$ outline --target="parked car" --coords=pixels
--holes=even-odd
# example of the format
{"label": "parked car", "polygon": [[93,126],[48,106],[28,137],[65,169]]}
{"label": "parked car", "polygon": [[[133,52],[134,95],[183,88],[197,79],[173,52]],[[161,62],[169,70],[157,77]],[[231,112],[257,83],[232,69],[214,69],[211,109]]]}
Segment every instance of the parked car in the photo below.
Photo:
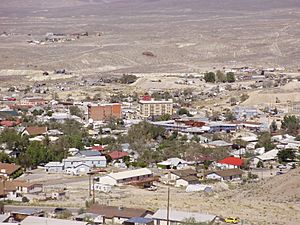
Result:
{"label": "parked car", "polygon": [[157,186],[153,185],[148,188],[147,189],[147,190],[152,191],[156,191],[157,190]]}
{"label": "parked car", "polygon": [[226,218],[225,219],[226,224],[227,223],[234,224],[238,224],[240,221],[241,220],[237,217],[228,217]]}
{"label": "parked car", "polygon": [[58,217],[64,214],[71,214],[71,213],[68,209],[59,207],[58,207],[54,209],[51,215],[53,217]]}

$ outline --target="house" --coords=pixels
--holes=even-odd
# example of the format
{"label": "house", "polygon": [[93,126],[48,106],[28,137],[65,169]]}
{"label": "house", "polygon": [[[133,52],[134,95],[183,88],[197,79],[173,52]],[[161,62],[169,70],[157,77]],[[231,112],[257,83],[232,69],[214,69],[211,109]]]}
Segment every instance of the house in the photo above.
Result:
{"label": "house", "polygon": [[154,213],[150,211],[143,209],[139,209],[123,207],[108,206],[104,205],[94,204],[87,211],[88,213],[92,213],[103,216],[103,223],[112,224],[121,224],[131,218],[136,217],[148,217]]}
{"label": "house", "polygon": [[[169,212],[169,218],[170,224],[185,224],[187,219],[192,218],[194,219],[196,223],[210,223],[214,222],[217,217],[216,215],[202,213],[194,212],[188,212],[175,210],[171,209]],[[157,225],[167,225],[168,216],[167,209],[158,209],[160,210],[156,211],[152,217],[156,222],[154,223]]]}
{"label": "house", "polygon": [[214,140],[216,141],[212,141],[206,144],[212,147],[216,147],[214,148],[221,147],[230,147],[233,145],[230,143],[228,143],[222,140]]}
{"label": "house", "polygon": [[212,193],[213,191],[213,190],[212,186],[199,184],[191,184],[193,185],[188,185],[186,188],[186,192],[199,192]]}
{"label": "house", "polygon": [[[15,221],[23,221],[27,217],[31,216],[38,217],[43,217],[45,213],[44,212],[44,211],[40,209],[31,208],[28,208],[24,209],[19,209],[11,212],[11,216],[13,217]],[[30,223],[31,225],[35,224],[34,223]],[[27,223],[24,224],[30,224],[28,223]]]}
{"label": "house", "polygon": [[105,156],[72,156],[74,157],[69,157],[65,159],[63,159],[61,163],[59,162],[50,162],[45,165],[45,171],[49,173],[57,173],[66,172],[69,174],[79,175],[85,173],[83,174],[88,173],[91,169],[95,167],[95,168],[106,167],[106,160]]}
{"label": "house", "polygon": [[43,190],[43,185],[38,183],[31,183],[24,181],[20,181],[14,180],[13,183],[16,187],[16,189],[17,193],[26,194],[37,194],[42,192]]}
{"label": "house", "polygon": [[19,224],[22,225],[86,225],[90,224],[88,222],[84,222],[71,220],[58,219],[54,218],[50,218],[34,216],[28,216]]}
{"label": "house", "polygon": [[44,167],[46,172],[49,173],[62,173],[64,170],[64,164],[60,162],[51,162],[47,163]]}
{"label": "house", "polygon": [[129,156],[129,153],[127,152],[117,151],[113,151],[109,153],[108,152],[108,156],[112,159],[112,162],[117,162],[115,161],[122,162],[123,162],[123,158]]}
{"label": "house", "polygon": [[228,170],[223,170],[208,172],[205,174],[205,178],[208,179],[223,181],[241,180],[240,179],[242,178],[243,171],[239,169],[226,169]]}
{"label": "house", "polygon": [[92,190],[98,191],[101,192],[107,193],[111,192],[112,186],[108,185],[109,184],[96,183],[92,186]]}
{"label": "house", "polygon": [[239,168],[244,164],[244,160],[236,157],[231,156],[226,158],[225,158],[219,161],[217,165],[217,167],[218,167],[222,169],[228,169]]}
{"label": "house", "polygon": [[162,168],[171,169],[182,169],[188,166],[187,161],[183,160],[179,158],[170,158],[165,161],[157,163],[158,166]]}
{"label": "house", "polygon": [[93,223],[91,224],[97,225],[102,224],[103,220],[103,216],[97,214],[91,213],[83,213],[79,215],[77,215],[74,219],[77,221],[84,221],[88,220],[88,221]]}
{"label": "house", "polygon": [[268,164],[271,164],[277,161],[277,155],[279,151],[278,149],[274,149],[269,151],[268,151],[260,155],[252,157],[250,161],[250,165],[252,168],[256,168],[258,163],[258,162],[262,162],[265,167],[267,163]]}
{"label": "house", "polygon": [[81,156],[88,157],[97,156],[101,156],[101,153],[98,151],[90,150],[87,150],[83,151],[79,151],[73,156]]}
{"label": "house", "polygon": [[30,127],[26,127],[22,134],[23,137],[25,135],[30,136],[37,136],[46,134],[47,131],[47,127],[31,126]]}
{"label": "house", "polygon": [[67,174],[72,175],[83,175],[88,173],[89,171],[90,173],[91,167],[88,165],[83,163],[79,163],[81,164],[78,164],[71,168],[67,168],[66,171]]}
{"label": "house", "polygon": [[64,168],[65,170],[69,168],[74,168],[79,164],[85,164],[89,166],[91,168],[95,167],[98,168],[102,167],[106,167],[106,160],[105,156],[81,156],[77,157],[76,156],[72,157],[69,157],[65,159],[62,160],[63,165],[64,163]]}
{"label": "house", "polygon": [[66,191],[62,190],[58,190],[60,191],[55,191],[51,193],[51,198],[57,200],[62,200],[66,198]]}
{"label": "house", "polygon": [[167,174],[163,176],[162,177],[161,179],[163,183],[174,185],[177,187],[183,186],[187,186],[191,184],[198,184],[200,183],[198,178],[197,176],[197,172],[194,170],[190,169],[187,169],[183,170],[175,170],[171,171]]}
{"label": "house", "polygon": [[7,163],[0,163],[0,177],[2,176],[6,178],[12,178],[22,172],[22,170],[21,166],[13,164]]}
{"label": "house", "polygon": [[21,201],[21,197],[20,194],[17,193],[16,186],[10,181],[3,180],[1,181],[0,182],[0,199],[2,200],[6,200]]}
{"label": "house", "polygon": [[146,168],[140,168],[142,169],[129,170],[116,173],[111,173],[99,178],[99,183],[101,184],[105,184],[113,186],[117,185],[133,183],[134,182],[141,182],[145,181],[145,182],[149,180],[149,178],[153,178],[153,174],[152,171]]}
{"label": "house", "polygon": [[125,223],[122,224],[127,225],[154,225],[154,220],[151,218],[138,217],[134,217],[130,219],[123,222]]}

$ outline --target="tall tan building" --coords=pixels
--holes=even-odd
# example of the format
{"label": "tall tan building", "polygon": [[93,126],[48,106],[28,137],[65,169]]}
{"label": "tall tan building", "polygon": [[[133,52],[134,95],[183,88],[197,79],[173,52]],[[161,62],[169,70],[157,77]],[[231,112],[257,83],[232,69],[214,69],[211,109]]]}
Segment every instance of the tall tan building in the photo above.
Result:
{"label": "tall tan building", "polygon": [[160,116],[166,114],[172,115],[173,113],[173,100],[171,99],[167,100],[163,100],[157,101],[153,99],[148,99],[146,100],[140,100],[139,103],[139,115],[143,118],[147,118],[151,116]]}
{"label": "tall tan building", "polygon": [[89,105],[88,108],[88,117],[89,119],[93,119],[95,121],[107,121],[113,119],[120,119],[121,117],[121,104],[117,103],[112,103],[114,104],[109,104],[93,105]]}

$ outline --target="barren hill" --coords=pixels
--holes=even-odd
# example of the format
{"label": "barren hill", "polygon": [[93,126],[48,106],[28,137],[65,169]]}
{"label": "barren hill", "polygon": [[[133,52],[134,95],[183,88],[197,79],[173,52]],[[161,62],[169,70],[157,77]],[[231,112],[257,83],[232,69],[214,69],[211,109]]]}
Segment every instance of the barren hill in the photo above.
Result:
{"label": "barren hill", "polygon": [[[228,0],[224,1],[216,0],[69,0],[30,0],[25,2],[14,0],[6,0],[1,2],[0,19],[0,33],[5,32],[13,35],[5,36],[0,36],[0,69],[26,69],[30,63],[35,68],[42,70],[50,70],[63,67],[80,73],[117,70],[121,72],[195,72],[216,66],[256,65],[261,66],[281,66],[297,69],[300,56],[300,51],[298,47],[300,43],[300,2],[296,0]],[[77,41],[47,45],[28,45],[27,40],[40,40],[45,38],[45,34],[50,32],[65,33],[86,32],[92,34],[87,38],[83,38]],[[146,57],[142,52],[151,52],[157,57]],[[92,35],[101,32],[103,36],[97,37]]]}

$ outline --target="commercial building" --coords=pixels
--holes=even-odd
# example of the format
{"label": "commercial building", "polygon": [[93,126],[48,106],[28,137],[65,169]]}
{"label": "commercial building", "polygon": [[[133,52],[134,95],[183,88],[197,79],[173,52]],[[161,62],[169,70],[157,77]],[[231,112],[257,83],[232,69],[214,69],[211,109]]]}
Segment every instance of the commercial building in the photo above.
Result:
{"label": "commercial building", "polygon": [[113,104],[108,104],[92,105],[88,105],[88,118],[93,120],[94,121],[105,121],[113,119],[121,119],[121,104],[117,103],[111,103]]}
{"label": "commercial building", "polygon": [[99,178],[99,183],[114,186],[120,184],[125,184],[134,182],[138,181],[143,182],[141,181],[146,181],[150,178],[154,176],[153,175],[152,171],[146,168],[140,168],[142,169],[129,170],[116,173],[111,173]]}
{"label": "commercial building", "polygon": [[163,100],[157,101],[153,99],[148,99],[144,100],[144,99],[139,101],[139,116],[142,118],[147,118],[153,116],[160,116],[166,114],[172,115],[173,113],[173,100],[171,99],[167,100]]}

